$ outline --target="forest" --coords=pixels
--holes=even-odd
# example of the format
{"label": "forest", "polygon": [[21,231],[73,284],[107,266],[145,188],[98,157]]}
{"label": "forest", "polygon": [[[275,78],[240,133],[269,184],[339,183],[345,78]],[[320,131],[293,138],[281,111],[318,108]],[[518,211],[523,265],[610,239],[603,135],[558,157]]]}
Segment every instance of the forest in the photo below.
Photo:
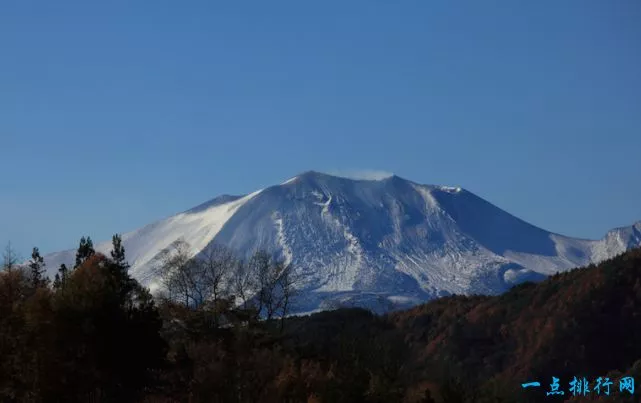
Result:
{"label": "forest", "polygon": [[[293,268],[261,251],[245,262],[223,247],[215,247],[192,259],[184,242],[176,241],[157,258],[158,278],[163,292],[153,295],[131,277],[121,238],[115,234],[109,257],[95,252],[90,238],[81,238],[73,267],[60,266],[51,282],[44,274],[46,262],[35,247],[28,263],[22,265],[9,248],[5,251],[0,274],[0,402],[405,402],[409,403],[478,402],[599,401],[636,402],[641,391],[619,390],[625,378],[641,379],[641,249],[636,249],[599,264],[560,273],[536,284],[524,283],[499,296],[448,296],[405,310],[379,315],[360,308],[340,308],[303,317],[288,315],[298,296]],[[597,378],[612,382],[609,396],[595,388]],[[570,381],[585,378],[590,387],[577,391]],[[548,395],[555,377],[560,394]],[[527,382],[540,382],[540,387],[522,387]]]}

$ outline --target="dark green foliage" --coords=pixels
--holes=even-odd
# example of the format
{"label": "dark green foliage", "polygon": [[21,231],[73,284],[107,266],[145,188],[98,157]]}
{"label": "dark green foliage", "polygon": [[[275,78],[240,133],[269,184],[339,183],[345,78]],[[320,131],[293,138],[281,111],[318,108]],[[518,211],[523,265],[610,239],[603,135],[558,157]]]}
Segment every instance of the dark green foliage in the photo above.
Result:
{"label": "dark green foliage", "polygon": [[54,277],[53,286],[54,289],[57,289],[61,287],[61,279],[59,273],[56,273]]}
{"label": "dark green foliage", "polygon": [[57,274],[56,272],[53,284],[54,289],[58,289],[64,287],[64,285],[67,279],[68,275],[68,270],[65,264],[63,262],[59,268]]}
{"label": "dark green foliage", "polygon": [[122,243],[122,239],[119,234],[115,234],[112,238],[112,244],[113,248],[111,252],[110,251],[111,259],[114,264],[120,267],[124,270],[128,270],[129,265],[126,261],[125,254],[125,249]]}
{"label": "dark green foliage", "polygon": [[32,251],[31,259],[28,266],[30,273],[30,279],[32,288],[35,289],[46,286],[47,284],[47,279],[43,276],[45,264],[44,258],[40,255],[38,247],[34,247]]}
{"label": "dark green foliage", "polygon": [[96,253],[93,247],[93,243],[90,237],[85,237],[83,236],[80,241],[78,249],[76,255],[76,259],[74,269],[80,266],[84,261]]}

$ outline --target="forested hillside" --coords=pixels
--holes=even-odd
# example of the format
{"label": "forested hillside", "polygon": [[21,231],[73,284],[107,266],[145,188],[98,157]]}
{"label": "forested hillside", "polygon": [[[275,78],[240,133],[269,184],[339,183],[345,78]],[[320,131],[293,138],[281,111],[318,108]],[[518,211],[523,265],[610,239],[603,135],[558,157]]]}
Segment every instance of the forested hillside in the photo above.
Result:
{"label": "forested hillside", "polygon": [[[525,283],[498,297],[456,296],[442,298],[408,310],[380,316],[364,310],[345,307],[304,317],[284,317],[296,299],[290,268],[262,253],[243,263],[220,248],[198,261],[185,259],[178,243],[159,260],[167,293],[154,298],[128,275],[125,252],[117,235],[109,257],[94,252],[90,239],[82,239],[74,267],[61,267],[53,283],[42,277],[44,262],[35,248],[29,265],[22,267],[7,253],[0,276],[0,402],[489,402],[584,401],[597,396],[594,386],[598,377],[612,381],[610,396],[601,396],[602,401],[638,401],[639,392],[620,391],[619,381],[626,376],[641,380],[641,250],[636,249],[600,264],[556,275],[538,284]],[[590,392],[573,397],[569,382],[575,377],[588,379]],[[558,378],[562,395],[546,396],[553,378]],[[540,387],[521,388],[525,382],[540,382]]]}

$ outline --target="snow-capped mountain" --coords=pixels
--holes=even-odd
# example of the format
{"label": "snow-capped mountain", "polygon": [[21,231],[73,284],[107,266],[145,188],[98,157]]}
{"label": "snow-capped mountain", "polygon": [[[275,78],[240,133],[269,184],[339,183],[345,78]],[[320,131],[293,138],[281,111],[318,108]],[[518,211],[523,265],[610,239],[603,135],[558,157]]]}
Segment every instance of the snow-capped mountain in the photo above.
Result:
{"label": "snow-capped mountain", "polygon": [[[353,304],[385,309],[416,304],[437,296],[452,294],[497,294],[522,281],[542,279],[547,275],[606,259],[641,244],[641,220],[633,226],[611,230],[602,240],[582,240],[551,233],[522,221],[464,189],[442,186],[422,185],[394,176],[379,180],[354,180],[308,171],[279,185],[266,188],[244,196],[222,196],[189,210],[123,235],[123,241],[133,276],[153,290],[157,286],[152,269],[154,257],[178,238],[186,239],[195,255],[212,243],[225,244],[245,258],[261,248],[270,251],[296,266],[299,292],[298,312],[321,309],[338,304]],[[76,250],[69,250],[45,256],[47,265],[52,273],[62,263],[72,265]],[[112,246],[109,241],[96,245],[97,252],[108,253]]]}

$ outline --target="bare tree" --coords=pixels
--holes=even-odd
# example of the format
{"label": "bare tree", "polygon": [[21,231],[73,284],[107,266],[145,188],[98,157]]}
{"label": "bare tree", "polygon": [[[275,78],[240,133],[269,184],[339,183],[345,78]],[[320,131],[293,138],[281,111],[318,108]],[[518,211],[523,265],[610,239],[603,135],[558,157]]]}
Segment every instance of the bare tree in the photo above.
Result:
{"label": "bare tree", "polygon": [[255,274],[252,270],[251,264],[243,260],[237,260],[230,281],[230,287],[233,294],[233,302],[235,306],[234,313],[234,318],[238,324],[247,324],[258,321],[260,316],[260,312],[254,297],[256,290]]}
{"label": "bare tree", "polygon": [[259,251],[251,257],[249,264],[249,269],[252,273],[253,285],[256,291],[254,298],[257,304],[257,309],[260,315],[264,314],[267,320],[272,319],[277,309],[276,291],[278,276],[277,270],[274,266],[271,256],[266,251]]}
{"label": "bare tree", "polygon": [[233,301],[231,301],[232,279],[232,274],[234,269],[237,264],[233,253],[226,247],[218,244],[214,244],[210,246],[197,257],[195,263],[199,268],[197,282],[199,289],[207,303],[207,307],[213,312],[213,322],[216,328],[220,325],[220,319],[223,312],[227,312],[233,305]]}
{"label": "bare tree", "polygon": [[293,301],[296,295],[296,291],[297,277],[292,266],[287,264],[283,269],[278,278],[278,286],[280,294],[279,298],[280,316],[281,316],[280,327],[281,333],[284,329],[286,318],[289,314],[291,310]]}
{"label": "bare tree", "polygon": [[235,296],[236,305],[240,306],[244,309],[248,309],[253,286],[253,280],[252,276],[253,274],[250,269],[250,265],[245,262],[246,261],[238,260],[232,275],[231,282],[232,282],[231,286]]}
{"label": "bare tree", "polygon": [[243,307],[234,314],[250,320],[262,316],[269,320],[280,317],[282,329],[286,317],[290,312],[295,291],[295,278],[293,268],[284,264],[281,260],[273,259],[268,253],[261,251],[253,255],[247,263],[237,260],[229,249],[220,245],[212,245],[196,256],[192,257],[189,246],[184,240],[178,239],[158,255],[156,272],[159,276],[170,300],[176,301],[190,307],[203,307],[205,312],[212,320],[214,326],[218,327],[223,314],[231,310],[235,304]]}
{"label": "bare tree", "polygon": [[268,320],[278,316],[283,320],[281,322],[284,327],[284,318],[289,314],[295,292],[296,279],[292,265],[285,265],[282,260],[273,259],[268,253],[261,251],[253,256],[250,262],[250,269],[253,274],[255,288],[256,292],[255,299],[258,305],[258,310]]}
{"label": "bare tree", "polygon": [[12,246],[10,242],[8,242],[3,252],[3,258],[2,269],[9,271],[13,269],[17,268],[18,264],[19,258]]}
{"label": "bare tree", "polygon": [[156,266],[155,271],[159,276],[169,299],[176,301],[181,302],[187,306],[198,306],[205,300],[204,287],[201,278],[202,267],[192,257],[189,244],[181,238],[175,241],[168,247],[161,251],[156,258]]}
{"label": "bare tree", "polygon": [[[156,272],[159,276],[169,299],[193,308],[200,308],[203,313],[214,327],[218,327],[223,313],[229,311],[233,305],[231,292],[234,284],[233,274],[237,264],[236,260],[232,252],[224,246],[218,245],[212,245],[193,257],[189,245],[180,238],[159,254],[156,260]],[[248,290],[246,286],[243,290]]]}
{"label": "bare tree", "polygon": [[203,268],[202,274],[203,280],[207,295],[207,298],[216,304],[221,299],[229,295],[231,279],[231,275],[236,265],[236,260],[232,252],[224,246],[215,244],[207,248],[198,258]]}

